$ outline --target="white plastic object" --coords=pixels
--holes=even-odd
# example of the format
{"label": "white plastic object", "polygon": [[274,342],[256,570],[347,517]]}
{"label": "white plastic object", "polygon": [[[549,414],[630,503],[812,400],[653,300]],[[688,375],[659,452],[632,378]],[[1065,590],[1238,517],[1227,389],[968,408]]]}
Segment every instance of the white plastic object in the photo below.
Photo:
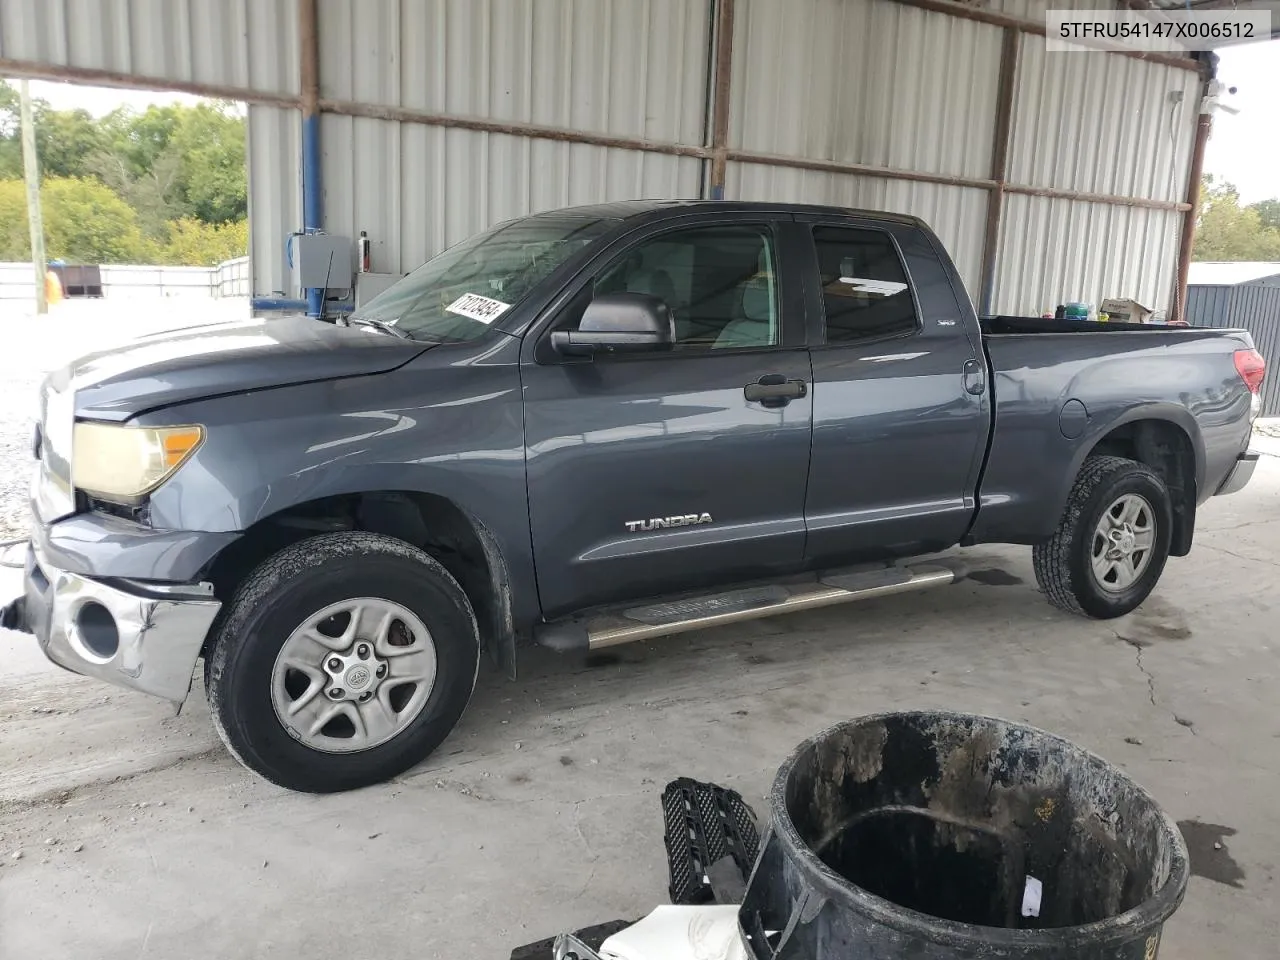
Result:
{"label": "white plastic object", "polygon": [[738,905],[681,906],[663,904],[643,919],[606,939],[601,946],[600,955],[605,960],[747,960],[748,955],[738,930]]}
{"label": "white plastic object", "polygon": [[1026,878],[1020,914],[1024,917],[1039,917],[1042,897],[1042,882],[1029,874]]}

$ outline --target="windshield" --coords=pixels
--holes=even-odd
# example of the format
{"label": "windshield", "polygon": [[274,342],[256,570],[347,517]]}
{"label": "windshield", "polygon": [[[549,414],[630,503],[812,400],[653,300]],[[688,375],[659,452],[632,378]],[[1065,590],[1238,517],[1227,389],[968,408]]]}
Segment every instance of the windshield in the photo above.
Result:
{"label": "windshield", "polygon": [[498,318],[562,263],[604,233],[615,221],[597,219],[538,216],[507,222],[449,248],[370,301],[350,317],[354,321],[365,319],[390,324],[414,339],[435,342],[461,342],[477,338]]}

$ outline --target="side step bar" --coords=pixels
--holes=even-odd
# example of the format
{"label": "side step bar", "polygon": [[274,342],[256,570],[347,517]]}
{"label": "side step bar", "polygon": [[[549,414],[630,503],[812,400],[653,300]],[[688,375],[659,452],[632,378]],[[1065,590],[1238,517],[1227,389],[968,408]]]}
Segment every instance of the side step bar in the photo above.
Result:
{"label": "side step bar", "polygon": [[561,651],[591,651],[647,639],[877,597],[903,593],[951,583],[955,577],[953,569],[938,565],[918,565],[824,574],[815,580],[758,585],[596,614],[588,617],[545,624],[534,633],[537,643]]}

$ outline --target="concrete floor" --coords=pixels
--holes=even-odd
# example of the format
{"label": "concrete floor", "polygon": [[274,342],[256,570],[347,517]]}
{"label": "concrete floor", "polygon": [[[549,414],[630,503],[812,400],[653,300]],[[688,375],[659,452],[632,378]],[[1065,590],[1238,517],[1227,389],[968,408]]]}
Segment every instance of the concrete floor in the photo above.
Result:
{"label": "concrete floor", "polygon": [[40,661],[28,639],[0,634],[0,958],[171,958],[506,957],[511,948],[568,928],[645,913],[667,897],[659,792],[669,779],[684,774],[734,786],[764,813],[763,796],[779,763],[797,742],[839,718],[895,707],[946,708],[1003,715],[1061,733],[1120,765],[1149,788],[1175,819],[1207,825],[1191,828],[1195,871],[1183,906],[1166,929],[1162,960],[1273,956],[1280,934],[1280,826],[1274,810],[1280,787],[1280,651],[1274,627],[1280,579],[1280,457],[1265,457],[1250,489],[1204,508],[1192,557],[1172,561],[1157,592],[1138,614],[1109,624],[1069,618],[1046,606],[1036,591],[1026,550],[984,548],[965,554],[971,576],[952,587],[622,648],[593,667],[535,652],[517,683],[484,676],[461,727],[429,762],[393,783],[341,796],[290,795],[249,775],[220,748],[199,695],[176,718],[160,703],[57,671]]}

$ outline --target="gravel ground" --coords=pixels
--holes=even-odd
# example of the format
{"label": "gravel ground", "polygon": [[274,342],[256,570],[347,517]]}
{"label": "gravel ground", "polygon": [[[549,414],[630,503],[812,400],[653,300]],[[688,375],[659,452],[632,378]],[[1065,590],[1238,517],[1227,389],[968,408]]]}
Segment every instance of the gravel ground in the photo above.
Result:
{"label": "gravel ground", "polygon": [[26,304],[0,306],[0,322],[6,330],[5,347],[0,354],[0,539],[23,537],[27,527],[27,493],[30,465],[30,441],[40,383],[47,372],[84,353],[107,348],[151,332],[248,316],[247,299],[214,300],[155,298],[69,301],[56,305],[46,317],[38,318]]}

